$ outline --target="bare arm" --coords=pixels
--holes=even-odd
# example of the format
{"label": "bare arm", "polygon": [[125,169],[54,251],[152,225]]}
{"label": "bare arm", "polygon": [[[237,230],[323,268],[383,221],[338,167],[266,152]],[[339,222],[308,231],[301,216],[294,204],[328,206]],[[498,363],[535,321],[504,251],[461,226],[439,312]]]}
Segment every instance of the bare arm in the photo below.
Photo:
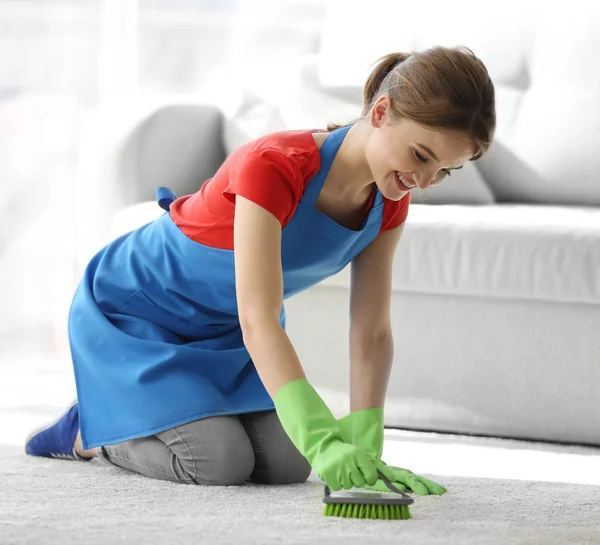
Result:
{"label": "bare arm", "polygon": [[379,236],[358,256],[352,262],[350,309],[350,412],[380,406],[384,404],[393,358],[393,339],[390,316],[390,310],[393,257],[403,229],[403,224],[396,228],[386,231]]}
{"label": "bare arm", "polygon": [[253,361],[259,375],[269,394],[273,398],[281,386],[295,379],[306,378],[298,357],[285,331],[279,322],[283,301],[283,282],[281,260],[281,224],[273,215],[258,205],[238,195],[236,199],[234,226],[234,249],[236,288],[239,317],[245,345]]}

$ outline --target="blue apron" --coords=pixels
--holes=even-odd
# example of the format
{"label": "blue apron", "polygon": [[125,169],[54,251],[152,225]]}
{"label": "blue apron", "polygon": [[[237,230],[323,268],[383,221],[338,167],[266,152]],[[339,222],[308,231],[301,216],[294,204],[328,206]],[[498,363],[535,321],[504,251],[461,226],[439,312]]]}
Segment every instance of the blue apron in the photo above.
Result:
{"label": "blue apron", "polygon": [[[76,382],[83,444],[86,449],[151,435],[200,418],[219,415],[232,415],[274,409],[274,404],[263,385],[243,343],[237,310],[233,251],[205,246],[187,237],[175,224],[167,211],[158,219],[113,241],[92,259],[76,292],[69,315],[69,336]],[[358,230],[346,229],[314,207],[330,167],[347,131],[347,127],[333,132],[322,145],[320,152],[320,168],[308,184],[296,211],[282,232],[282,262],[285,299],[304,290],[341,270],[377,236],[381,227],[383,204],[381,194],[377,191],[372,208]],[[174,197],[162,191],[158,202],[167,210]],[[285,328],[285,314],[282,308],[281,323]]]}

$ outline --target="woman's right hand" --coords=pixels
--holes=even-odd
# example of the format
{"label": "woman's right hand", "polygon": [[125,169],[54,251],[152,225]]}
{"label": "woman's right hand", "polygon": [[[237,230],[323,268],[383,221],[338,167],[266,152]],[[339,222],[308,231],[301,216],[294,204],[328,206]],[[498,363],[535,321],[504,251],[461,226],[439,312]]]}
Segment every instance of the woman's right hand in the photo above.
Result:
{"label": "woman's right hand", "polygon": [[377,469],[366,453],[357,447],[340,441],[331,441],[312,462],[312,466],[321,480],[333,491],[343,488],[348,489],[355,487],[360,488],[366,485],[373,485],[378,481]]}

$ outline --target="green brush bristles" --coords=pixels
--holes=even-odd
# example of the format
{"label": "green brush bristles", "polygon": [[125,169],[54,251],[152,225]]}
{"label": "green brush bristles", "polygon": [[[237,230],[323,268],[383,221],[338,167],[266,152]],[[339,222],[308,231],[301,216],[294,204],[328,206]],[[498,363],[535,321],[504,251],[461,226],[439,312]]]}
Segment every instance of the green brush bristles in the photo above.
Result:
{"label": "green brush bristles", "polygon": [[394,520],[407,520],[411,518],[409,507],[405,505],[375,505],[353,504],[326,504],[323,514],[325,516],[348,518],[367,519]]}

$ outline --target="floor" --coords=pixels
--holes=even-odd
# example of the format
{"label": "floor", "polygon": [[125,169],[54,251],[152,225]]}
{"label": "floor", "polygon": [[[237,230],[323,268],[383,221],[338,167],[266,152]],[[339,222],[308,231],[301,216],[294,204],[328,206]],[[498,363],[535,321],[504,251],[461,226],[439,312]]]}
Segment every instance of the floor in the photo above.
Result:
{"label": "floor", "polygon": [[320,541],[338,544],[377,545],[397,543],[484,545],[600,545],[600,449],[394,430],[387,430],[384,458],[389,464],[403,466],[446,485],[450,491],[442,497],[414,497],[413,520],[400,523],[381,521],[351,521],[321,517],[322,486],[313,475],[308,483],[286,487],[194,487],[147,479],[94,461],[90,464],[26,457],[22,453],[23,442],[30,430],[57,416],[76,395],[69,361],[62,358],[16,355],[0,357],[0,497],[5,492],[11,501],[0,501],[0,544],[13,545],[63,543],[130,543],[139,539],[149,544],[165,543],[256,544],[264,545],[284,542],[307,545]]}

